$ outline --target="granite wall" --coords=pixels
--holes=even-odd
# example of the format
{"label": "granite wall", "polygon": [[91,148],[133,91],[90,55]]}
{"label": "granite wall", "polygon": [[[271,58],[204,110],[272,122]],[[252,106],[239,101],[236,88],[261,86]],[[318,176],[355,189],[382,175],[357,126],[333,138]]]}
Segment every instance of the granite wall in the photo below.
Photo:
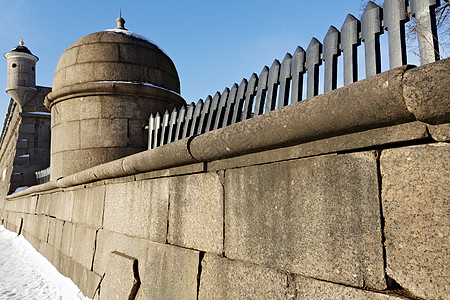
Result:
{"label": "granite wall", "polygon": [[[379,74],[375,81],[392,83],[393,74],[402,82],[392,89],[400,89],[398,98],[391,92],[384,98],[393,106],[398,99],[408,103],[398,117],[386,115],[382,105],[374,114],[391,121],[373,122],[373,126],[356,126],[295,141],[295,132],[282,137],[274,133],[274,146],[264,146],[258,137],[268,142],[270,137],[246,136],[243,127],[271,126],[300,107],[316,105],[299,103],[251,120],[200,136],[184,140],[90,169],[8,197],[3,212],[6,228],[22,234],[65,275],[73,279],[88,297],[99,299],[423,299],[446,299],[449,293],[449,234],[448,199],[450,183],[449,84],[443,84],[433,91],[414,96],[415,90],[407,81],[423,81],[436,76],[448,81],[448,60],[400,73]],[[315,98],[332,101],[346,93],[344,88]],[[372,91],[373,81],[360,81],[358,90]],[[365,114],[354,117],[354,111],[347,109],[347,121],[368,118]],[[426,113],[433,100],[441,108]],[[234,140],[222,138],[237,132],[243,134]],[[228,141],[229,145],[221,154],[218,149]],[[317,117],[329,111],[317,110]],[[317,121],[331,127],[324,118]]]}

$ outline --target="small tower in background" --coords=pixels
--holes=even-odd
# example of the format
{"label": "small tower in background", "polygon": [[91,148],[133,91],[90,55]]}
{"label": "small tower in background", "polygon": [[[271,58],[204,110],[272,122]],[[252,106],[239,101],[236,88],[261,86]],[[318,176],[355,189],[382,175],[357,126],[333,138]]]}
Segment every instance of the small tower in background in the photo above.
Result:
{"label": "small tower in background", "polygon": [[37,93],[35,84],[36,76],[35,68],[38,57],[32,54],[30,50],[24,45],[23,40],[21,40],[18,46],[6,53],[4,55],[7,60],[7,84],[6,91],[20,106],[22,108],[32,99],[36,97]]}

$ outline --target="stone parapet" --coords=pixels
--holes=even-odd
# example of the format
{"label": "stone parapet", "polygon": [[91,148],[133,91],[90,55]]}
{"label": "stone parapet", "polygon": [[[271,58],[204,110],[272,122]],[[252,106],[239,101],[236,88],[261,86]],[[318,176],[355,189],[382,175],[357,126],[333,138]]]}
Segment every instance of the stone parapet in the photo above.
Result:
{"label": "stone parapet", "polygon": [[[114,295],[131,296],[140,299],[366,299],[380,300],[401,299],[445,299],[448,293],[448,219],[445,214],[448,191],[448,162],[447,123],[441,123],[446,113],[419,121],[404,102],[405,74],[414,70],[402,68],[380,75],[378,79],[364,81],[368,94],[378,92],[370,84],[390,82],[383,89],[392,92],[391,97],[381,95],[368,104],[355,98],[359,118],[352,116],[329,135],[324,132],[339,119],[329,118],[329,125],[325,117],[335,114],[346,118],[341,106],[329,112],[313,99],[222,129],[222,134],[233,139],[228,150],[222,136],[212,132],[118,159],[17,193],[6,198],[3,215],[6,228],[20,232],[64,274],[73,279],[88,297],[105,300]],[[284,120],[288,132],[284,136],[277,130],[266,136],[261,131],[249,132],[243,126],[283,126],[283,117],[294,116],[293,110],[302,118],[316,121],[316,134],[308,136],[302,128],[295,132],[295,121]],[[335,95],[353,96],[348,91],[332,92],[319,96],[331,103],[348,103]],[[248,152],[231,133],[250,143]],[[204,144],[214,150],[199,148],[199,141],[208,138],[212,140]],[[310,109],[310,116],[303,115],[300,108]]]}

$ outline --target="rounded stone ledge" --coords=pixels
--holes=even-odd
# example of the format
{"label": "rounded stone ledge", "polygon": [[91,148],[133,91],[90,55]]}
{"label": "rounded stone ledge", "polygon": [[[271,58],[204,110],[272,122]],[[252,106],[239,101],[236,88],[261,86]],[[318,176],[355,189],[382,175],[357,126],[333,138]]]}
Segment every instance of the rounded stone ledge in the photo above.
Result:
{"label": "rounded stone ledge", "polygon": [[117,160],[102,164],[76,173],[65,177],[60,178],[56,181],[59,188],[65,188],[95,181],[110,178],[120,177],[128,175],[123,169],[122,165],[124,158],[122,158]]}
{"label": "rounded stone ledge", "polygon": [[191,155],[189,151],[189,145],[191,138],[187,138],[153,149],[142,152],[106,163],[63,177],[58,178],[47,183],[31,187],[25,190],[7,197],[9,199],[27,195],[31,193],[46,191],[58,188],[65,188],[73,186],[101,180],[126,176],[145,172],[192,164],[198,162]]}
{"label": "rounded stone ledge", "polygon": [[134,174],[162,169],[190,164],[200,162],[194,159],[189,150],[190,146],[190,143],[194,137],[189,137],[184,139],[149,150],[129,156],[124,158],[123,164],[123,168],[129,175]]}
{"label": "rounded stone ledge", "polygon": [[404,97],[409,110],[416,116],[417,120],[433,125],[446,123],[450,122],[450,57],[443,60],[425,65],[406,72],[403,80],[404,86]]}
{"label": "rounded stone ledge", "polygon": [[120,81],[98,81],[96,82],[90,82],[70,85],[51,92],[45,97],[45,106],[50,110],[53,105],[62,101],[73,98],[96,95],[120,95],[141,96],[147,98],[149,98],[171,103],[179,107],[185,104],[184,99],[177,93],[173,91],[147,83]]}
{"label": "rounded stone ledge", "polygon": [[58,181],[54,180],[43,184],[32,186],[22,191],[6,196],[7,201],[8,200],[13,200],[13,199],[28,195],[30,194],[37,193],[54,189],[58,188],[57,182]]}
{"label": "rounded stone ledge", "polygon": [[404,101],[402,80],[405,73],[412,66],[402,66],[318,96],[270,112],[242,122],[200,135],[194,138],[190,146],[190,151],[193,157],[199,161],[205,162],[282,147],[289,146],[336,136],[415,121],[415,117],[408,109]]}

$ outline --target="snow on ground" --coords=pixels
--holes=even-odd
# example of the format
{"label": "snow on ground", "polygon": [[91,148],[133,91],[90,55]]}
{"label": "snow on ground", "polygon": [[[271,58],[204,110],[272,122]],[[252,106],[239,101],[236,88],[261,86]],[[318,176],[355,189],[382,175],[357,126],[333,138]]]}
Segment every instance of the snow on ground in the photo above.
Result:
{"label": "snow on ground", "polygon": [[76,285],[68,278],[59,273],[55,267],[44,257],[34,249],[32,245],[21,236],[4,228],[4,226],[0,225],[0,299],[17,300],[31,299],[42,300],[46,299],[57,300],[77,300],[81,299],[86,300],[90,298],[85,297]]}

